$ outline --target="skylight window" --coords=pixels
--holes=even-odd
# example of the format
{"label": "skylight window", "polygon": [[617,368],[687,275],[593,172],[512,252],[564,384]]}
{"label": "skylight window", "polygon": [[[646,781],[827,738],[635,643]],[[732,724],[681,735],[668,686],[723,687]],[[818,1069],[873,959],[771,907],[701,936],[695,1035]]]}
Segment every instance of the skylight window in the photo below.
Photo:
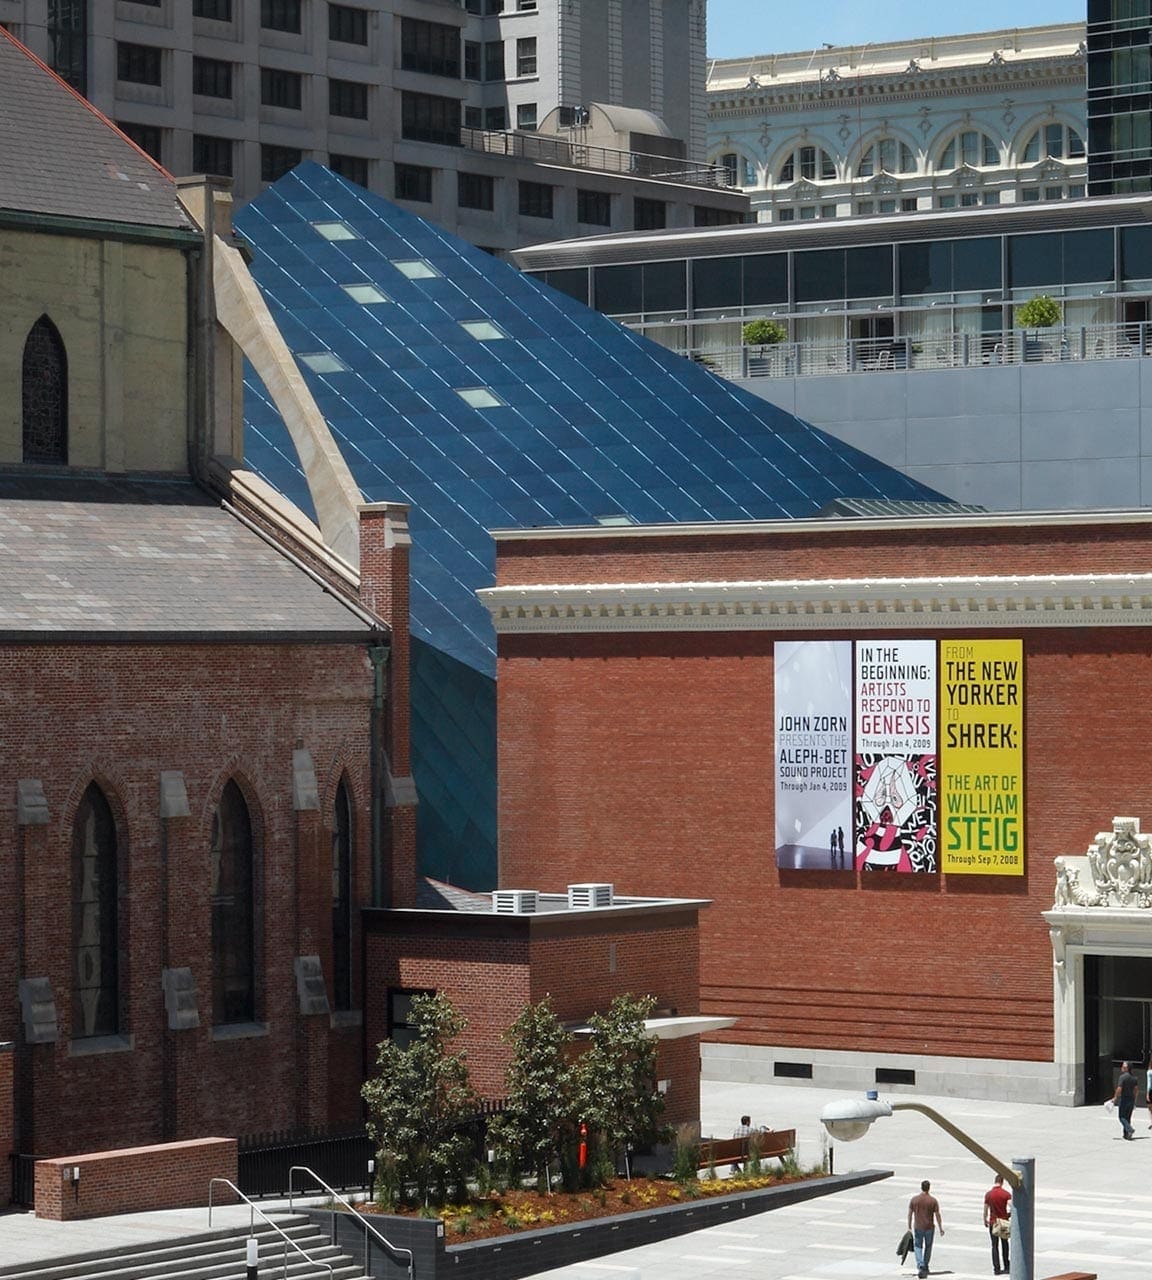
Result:
{"label": "skylight window", "polygon": [[367,305],[386,303],[391,299],[372,283],[359,283],[341,286],[354,301]]}
{"label": "skylight window", "polygon": [[467,404],[471,407],[478,409],[502,406],[505,402],[489,389],[485,387],[475,387],[471,388],[455,388],[456,394]]}
{"label": "skylight window", "polygon": [[495,324],[486,320],[460,321],[461,328],[468,334],[479,341],[492,341],[506,338],[507,334]]}
{"label": "skylight window", "polygon": [[311,223],[315,230],[324,238],[329,241],[342,241],[353,240],[361,238],[353,228],[344,221],[324,221]]}
{"label": "skylight window", "polygon": [[632,526],[636,524],[636,520],[627,514],[619,513],[614,513],[596,516],[596,520],[597,524],[604,527],[621,527]]}
{"label": "skylight window", "polygon": [[309,369],[317,373],[329,373],[344,372],[348,370],[348,366],[334,353],[327,351],[312,353],[298,354],[297,359]]}
{"label": "skylight window", "polygon": [[419,258],[412,260],[394,260],[392,265],[403,275],[410,280],[437,278],[443,274],[425,260]]}

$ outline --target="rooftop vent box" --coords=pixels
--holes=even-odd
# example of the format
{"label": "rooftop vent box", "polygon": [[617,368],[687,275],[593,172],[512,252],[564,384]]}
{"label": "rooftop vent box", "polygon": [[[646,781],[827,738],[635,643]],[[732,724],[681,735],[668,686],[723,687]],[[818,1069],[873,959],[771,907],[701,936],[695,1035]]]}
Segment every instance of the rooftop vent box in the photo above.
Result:
{"label": "rooftop vent box", "polygon": [[538,894],[537,890],[514,889],[494,890],[493,897],[493,911],[497,914],[535,914],[538,909]]}
{"label": "rooftop vent box", "polygon": [[568,905],[571,910],[610,907],[613,903],[613,885],[605,883],[587,883],[568,885]]}

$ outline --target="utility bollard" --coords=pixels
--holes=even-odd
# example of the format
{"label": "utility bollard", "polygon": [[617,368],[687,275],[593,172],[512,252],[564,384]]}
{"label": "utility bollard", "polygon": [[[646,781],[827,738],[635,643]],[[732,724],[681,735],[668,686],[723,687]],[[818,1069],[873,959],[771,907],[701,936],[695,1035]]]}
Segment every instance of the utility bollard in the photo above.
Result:
{"label": "utility bollard", "polygon": [[246,1242],[246,1280],[257,1280],[258,1256],[258,1239],[250,1236]]}

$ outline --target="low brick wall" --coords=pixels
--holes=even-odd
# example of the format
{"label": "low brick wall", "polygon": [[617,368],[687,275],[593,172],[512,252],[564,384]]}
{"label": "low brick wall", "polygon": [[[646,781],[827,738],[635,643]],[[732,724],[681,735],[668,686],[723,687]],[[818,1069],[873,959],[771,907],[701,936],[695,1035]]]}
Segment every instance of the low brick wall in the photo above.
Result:
{"label": "low brick wall", "polygon": [[[122,1213],[207,1205],[210,1178],[222,1177],[237,1181],[237,1141],[233,1138],[209,1138],[38,1160],[35,1167],[35,1216],[63,1221]],[[215,1203],[232,1203],[236,1198],[227,1188],[219,1187],[214,1196]]]}

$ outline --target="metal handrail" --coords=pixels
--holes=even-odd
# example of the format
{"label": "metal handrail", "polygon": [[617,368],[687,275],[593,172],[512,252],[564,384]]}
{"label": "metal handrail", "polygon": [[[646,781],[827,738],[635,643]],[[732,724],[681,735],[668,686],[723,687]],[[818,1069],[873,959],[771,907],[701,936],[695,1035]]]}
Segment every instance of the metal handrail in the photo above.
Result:
{"label": "metal handrail", "polygon": [[[367,1238],[370,1233],[384,1249],[393,1261],[399,1262],[402,1255],[407,1255],[407,1266],[409,1278],[413,1276],[414,1268],[414,1255],[411,1249],[395,1246],[374,1227],[370,1225],[363,1214],[357,1214],[365,1230],[365,1266],[367,1271]],[[295,1191],[293,1185],[293,1175],[297,1172],[303,1172],[313,1179],[332,1199],[337,1201],[351,1212],[355,1212],[354,1206],[341,1194],[337,1192],[309,1167],[293,1165],[289,1170],[289,1209],[293,1208]]]}
{"label": "metal handrail", "polygon": [[210,1180],[209,1189],[208,1224],[210,1229],[212,1224],[213,1198],[213,1187],[218,1183],[225,1185],[233,1191],[250,1208],[250,1219],[249,1236],[254,1235],[255,1214],[259,1214],[263,1221],[284,1239],[284,1274],[287,1275],[287,1251],[289,1246],[302,1256],[309,1265],[322,1267],[328,1270],[330,1277],[334,1280],[334,1269],[331,1264],[311,1257],[296,1242],[292,1240],[282,1228],[262,1210],[229,1179],[221,1177],[215,1177]]}

